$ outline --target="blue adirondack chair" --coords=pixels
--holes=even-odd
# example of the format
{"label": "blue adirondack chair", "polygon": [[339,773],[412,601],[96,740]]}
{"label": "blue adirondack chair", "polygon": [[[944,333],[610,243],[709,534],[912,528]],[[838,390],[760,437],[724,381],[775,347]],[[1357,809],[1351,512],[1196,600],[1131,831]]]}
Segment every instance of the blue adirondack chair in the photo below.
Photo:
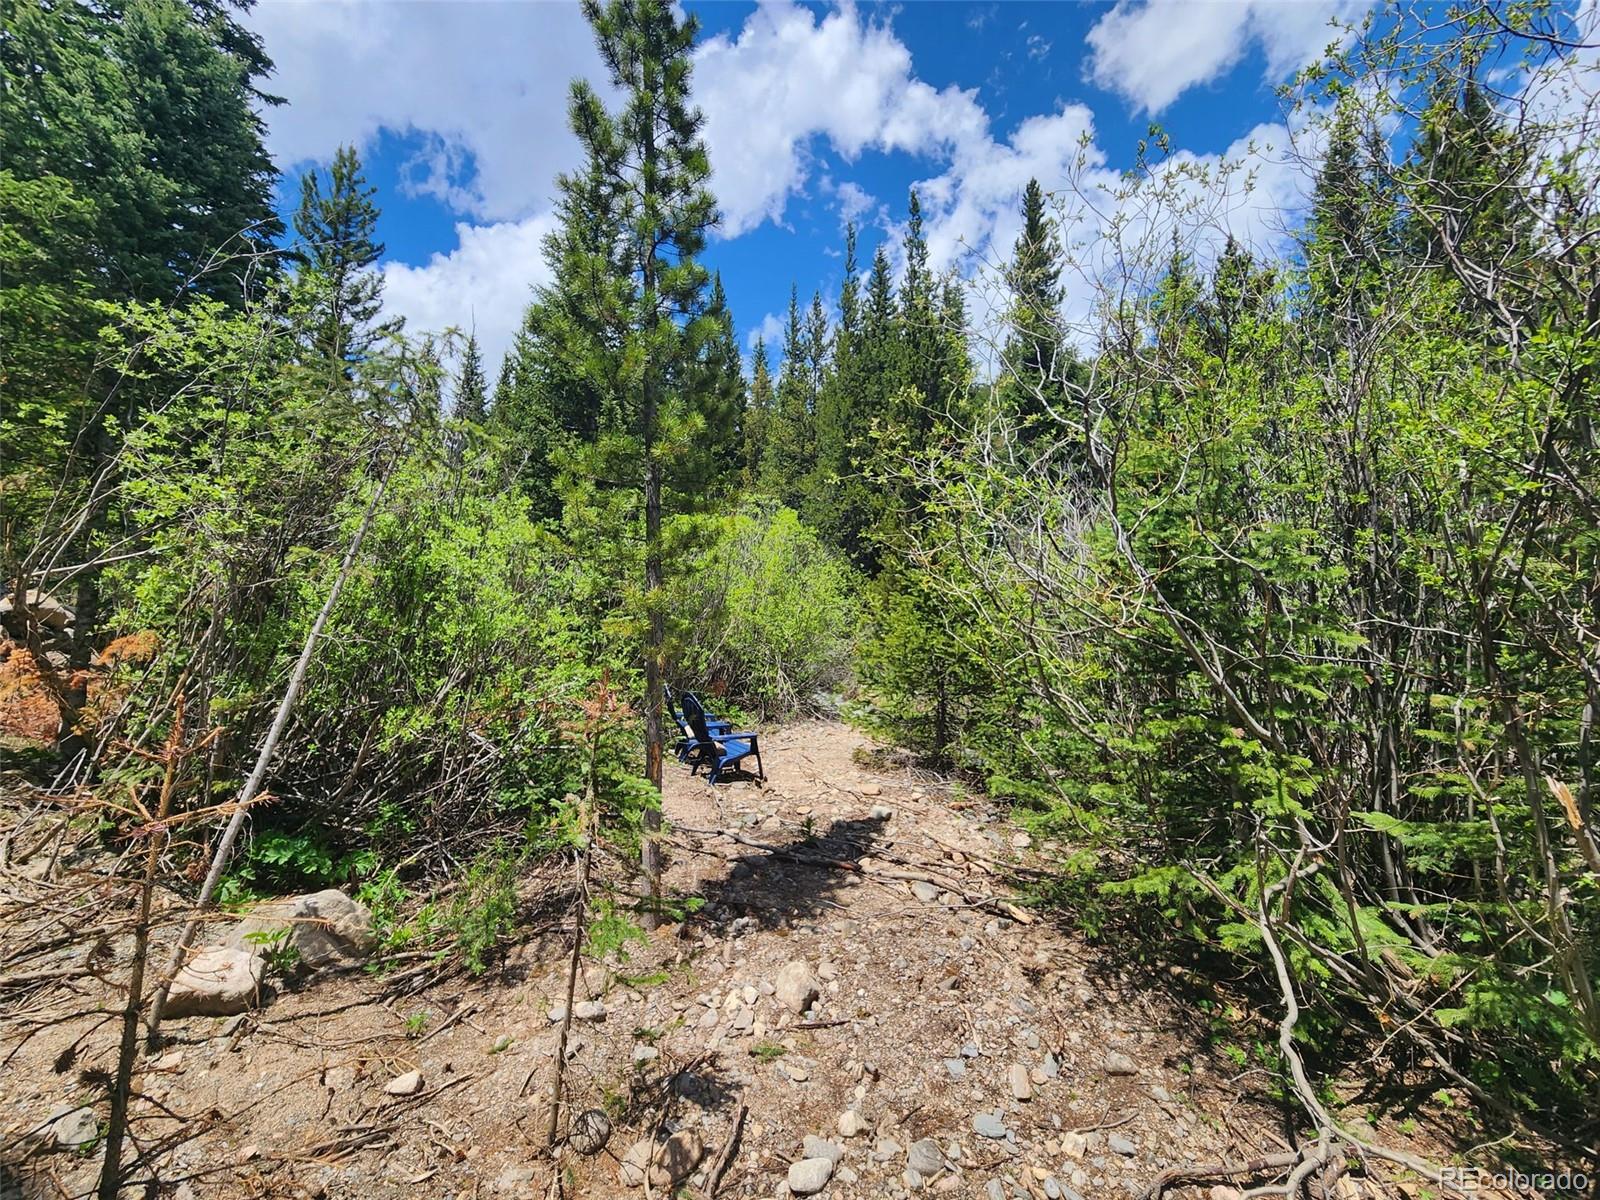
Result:
{"label": "blue adirondack chair", "polygon": [[[678,730],[679,736],[674,748],[680,762],[687,761],[692,757],[698,762],[702,757],[706,745],[696,735],[682,711],[679,698],[669,685],[664,685],[668,713]],[[709,733],[713,736],[730,732],[732,727],[730,722],[706,714],[706,722]]]}
{"label": "blue adirondack chair", "polygon": [[750,731],[727,732],[715,734],[711,731],[703,708],[693,693],[685,693],[681,696],[683,713],[695,737],[701,744],[701,751],[692,773],[697,773],[701,763],[709,766],[708,782],[716,784],[727,769],[734,768],[747,757],[755,757],[758,778],[765,779],[760,753],[757,733]]}

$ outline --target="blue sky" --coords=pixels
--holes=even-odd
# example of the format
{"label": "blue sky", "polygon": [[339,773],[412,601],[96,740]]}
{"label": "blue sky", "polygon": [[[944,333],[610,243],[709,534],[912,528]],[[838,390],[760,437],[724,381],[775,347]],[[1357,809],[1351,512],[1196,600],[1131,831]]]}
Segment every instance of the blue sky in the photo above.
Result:
{"label": "blue sky", "polygon": [[[897,242],[909,188],[921,190],[935,265],[978,280],[1015,238],[1017,194],[1032,174],[1057,195],[1086,185],[1108,195],[1153,121],[1160,121],[1185,159],[1203,165],[1227,158],[1248,160],[1256,186],[1234,195],[1215,227],[1259,243],[1282,235],[1279,213],[1295,209],[1310,182],[1305,161],[1274,88],[1338,35],[1329,20],[1359,18],[1362,0],[1120,0],[1120,4],[918,2],[897,6],[689,2],[703,26],[695,77],[724,223],[705,258],[724,278],[743,344],[775,333],[794,282],[804,304],[818,287],[831,304],[838,290],[845,219],[859,221],[864,266],[880,239]],[[285,204],[298,194],[298,174],[348,141],[360,147],[381,205],[388,303],[416,329],[476,328],[494,370],[534,285],[547,278],[539,243],[552,224],[555,174],[578,160],[563,111],[572,75],[601,75],[590,35],[576,6],[549,0],[262,0],[250,17],[279,68],[269,86],[289,102],[269,113],[269,144],[283,169]]]}

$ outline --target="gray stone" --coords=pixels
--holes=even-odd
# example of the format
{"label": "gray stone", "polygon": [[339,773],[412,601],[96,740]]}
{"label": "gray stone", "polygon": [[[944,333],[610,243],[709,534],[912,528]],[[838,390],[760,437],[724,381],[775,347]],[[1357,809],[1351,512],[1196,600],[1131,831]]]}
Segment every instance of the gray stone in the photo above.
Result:
{"label": "gray stone", "polygon": [[803,1138],[802,1153],[804,1158],[825,1158],[835,1164],[844,1157],[845,1147],[814,1135],[808,1134]]}
{"label": "gray stone", "polygon": [[52,1120],[50,1126],[51,1135],[56,1145],[64,1149],[77,1150],[90,1146],[99,1139],[99,1125],[94,1111],[87,1107],[78,1107],[58,1114]]}
{"label": "gray stone", "polygon": [[375,947],[370,910],[338,889],[327,889],[319,892],[265,902],[254,907],[232,930],[225,944],[236,949],[278,945],[295,950],[298,964],[313,970],[361,964]]}
{"label": "gray stone", "polygon": [[985,1194],[986,1200],[1006,1200],[1006,1192],[1003,1182],[998,1179],[990,1179],[985,1186]]}
{"label": "gray stone", "polygon": [[658,1149],[649,1168],[649,1181],[653,1187],[668,1188],[675,1186],[690,1175],[703,1157],[704,1147],[700,1137],[691,1131],[681,1131],[672,1135]]}
{"label": "gray stone", "polygon": [[218,945],[202,950],[183,966],[174,978],[164,1010],[166,1016],[177,1018],[192,1016],[222,1016],[238,1013],[258,1005],[263,972],[263,960],[260,951]]}
{"label": "gray stone", "polygon": [[779,973],[775,981],[775,994],[780,1003],[795,1013],[804,1013],[820,995],[820,989],[816,978],[808,964],[800,960],[795,960],[786,964]]}
{"label": "gray stone", "polygon": [[910,1146],[907,1155],[908,1167],[922,1176],[930,1176],[945,1168],[945,1159],[942,1151],[936,1142],[931,1139],[921,1139]]}
{"label": "gray stone", "polygon": [[939,890],[933,883],[918,880],[912,883],[911,888],[914,896],[923,903],[930,903],[936,901],[939,895]]}
{"label": "gray stone", "polygon": [[802,1159],[790,1165],[787,1174],[787,1183],[791,1193],[795,1195],[809,1195],[819,1191],[826,1186],[833,1173],[834,1161],[827,1158],[818,1157]]}
{"label": "gray stone", "polygon": [[608,1013],[603,1002],[597,999],[577,1002],[573,1008],[573,1017],[577,1020],[596,1022],[603,1021]]}
{"label": "gray stone", "polygon": [[411,1096],[421,1091],[423,1087],[423,1079],[420,1071],[412,1070],[392,1079],[385,1085],[384,1090],[386,1094],[394,1096]]}
{"label": "gray stone", "polygon": [[965,1060],[958,1058],[944,1059],[944,1066],[951,1078],[959,1079],[964,1077],[967,1071]]}
{"label": "gray stone", "polygon": [[568,1143],[581,1154],[589,1156],[597,1153],[605,1147],[612,1133],[612,1123],[606,1113],[598,1109],[590,1109],[580,1113],[573,1119],[568,1136]]}
{"label": "gray stone", "polygon": [[1129,1139],[1118,1133],[1113,1133],[1108,1136],[1107,1145],[1113,1152],[1125,1157],[1131,1157],[1137,1154],[1138,1146]]}
{"label": "gray stone", "polygon": [[981,1136],[992,1139],[1006,1139],[1008,1131],[1005,1127],[1002,1114],[995,1112],[983,1112],[975,1115],[972,1119],[972,1126],[974,1131]]}
{"label": "gray stone", "polygon": [[870,819],[886,821],[892,820],[895,815],[895,810],[890,806],[881,804],[877,804],[872,806],[869,812]]}
{"label": "gray stone", "polygon": [[618,1173],[619,1182],[627,1187],[639,1187],[643,1185],[650,1160],[653,1144],[648,1138],[635,1142],[619,1162]]}
{"label": "gray stone", "polygon": [[1053,1053],[1047,1053],[1041,1065],[1041,1070],[1046,1077],[1053,1080],[1059,1076],[1059,1063]]}
{"label": "gray stone", "polygon": [[1103,1061],[1103,1068],[1107,1074],[1115,1076],[1130,1076],[1138,1074],[1138,1069],[1131,1057],[1120,1051],[1113,1050],[1107,1053]]}
{"label": "gray stone", "polygon": [[659,1059],[659,1052],[655,1047],[647,1045],[636,1045],[632,1053],[632,1062],[637,1066]]}
{"label": "gray stone", "polygon": [[1033,1090],[1027,1069],[1020,1064],[1013,1064],[1009,1071],[1009,1083],[1013,1097],[1019,1101],[1031,1101],[1033,1097]]}
{"label": "gray stone", "polygon": [[494,1187],[498,1193],[516,1195],[524,1193],[532,1186],[536,1173],[535,1168],[527,1165],[513,1165],[505,1168],[496,1179]]}
{"label": "gray stone", "polygon": [[855,1109],[849,1109],[840,1115],[837,1122],[837,1129],[840,1136],[847,1138],[853,1138],[861,1135],[869,1131],[870,1127],[867,1121]]}

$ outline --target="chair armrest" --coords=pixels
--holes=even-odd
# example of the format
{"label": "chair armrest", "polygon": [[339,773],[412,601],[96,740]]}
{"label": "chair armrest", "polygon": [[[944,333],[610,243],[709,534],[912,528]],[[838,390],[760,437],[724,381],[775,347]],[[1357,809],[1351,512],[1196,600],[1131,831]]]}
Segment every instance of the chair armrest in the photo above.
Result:
{"label": "chair armrest", "polygon": [[720,734],[712,733],[712,739],[719,742],[733,740],[747,740],[754,743],[758,737],[758,733],[754,731],[737,731]]}

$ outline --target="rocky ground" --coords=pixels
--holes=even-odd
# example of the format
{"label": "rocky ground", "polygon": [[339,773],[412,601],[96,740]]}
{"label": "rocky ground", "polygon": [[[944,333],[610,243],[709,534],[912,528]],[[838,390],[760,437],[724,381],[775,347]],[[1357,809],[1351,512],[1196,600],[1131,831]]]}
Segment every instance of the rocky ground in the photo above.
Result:
{"label": "rocky ground", "polygon": [[[1201,1016],[1183,972],[1133,973],[1115,954],[1011,903],[1007,884],[1041,852],[980,797],[895,765],[846,725],[813,722],[763,734],[768,784],[741,781],[713,789],[673,766],[664,803],[672,827],[670,885],[700,907],[612,964],[585,963],[571,1024],[562,1146],[554,1160],[544,1152],[545,1106],[565,1001],[566,953],[558,931],[527,941],[481,979],[458,977],[397,997],[382,978],[328,975],[245,1015],[174,1020],[170,1047],[137,1077],[135,1139],[163,1182],[156,1195],[186,1197],[408,1197],[815,1196],[1140,1197],[1167,1166],[1276,1154],[1297,1135],[1265,1090],[1271,1079],[1234,1059],[1263,1034],[1260,1019],[1217,991]],[[82,1016],[16,1046],[0,1072],[0,1133],[15,1193],[55,1197],[89,1193],[113,1034]],[[1387,1123],[1384,1139],[1439,1157],[1447,1130]],[[1346,1177],[1341,1197],[1420,1195],[1415,1186]],[[109,990],[84,986],[81,1008],[108,1001]],[[1178,1194],[1230,1196],[1229,1186],[1207,1184]]]}

